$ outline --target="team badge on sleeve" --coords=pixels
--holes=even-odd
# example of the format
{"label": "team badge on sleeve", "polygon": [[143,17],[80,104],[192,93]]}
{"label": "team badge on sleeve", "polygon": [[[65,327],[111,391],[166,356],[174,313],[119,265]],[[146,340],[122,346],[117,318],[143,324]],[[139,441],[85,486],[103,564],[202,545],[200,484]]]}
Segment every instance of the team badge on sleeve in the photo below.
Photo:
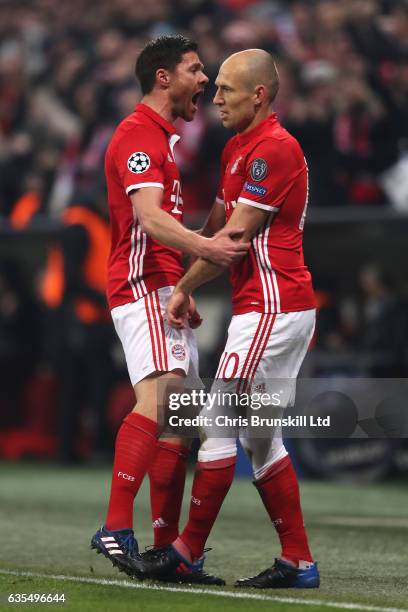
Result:
{"label": "team badge on sleeve", "polygon": [[268,166],[265,160],[261,158],[258,158],[251,162],[250,171],[251,178],[255,181],[258,182],[264,179],[268,173]]}
{"label": "team badge on sleeve", "polygon": [[128,170],[136,174],[142,173],[148,170],[150,166],[150,158],[146,153],[142,152],[135,152],[128,158],[127,164]]}

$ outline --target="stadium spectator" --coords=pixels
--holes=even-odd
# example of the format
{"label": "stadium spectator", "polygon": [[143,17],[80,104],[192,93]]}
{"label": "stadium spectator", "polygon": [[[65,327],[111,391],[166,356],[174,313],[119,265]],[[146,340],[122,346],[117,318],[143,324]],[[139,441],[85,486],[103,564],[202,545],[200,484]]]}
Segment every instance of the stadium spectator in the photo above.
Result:
{"label": "stadium spectator", "polygon": [[396,292],[391,279],[378,265],[371,264],[364,267],[359,274],[360,285],[363,295],[361,330],[361,345],[368,352],[371,365],[370,372],[371,377],[386,378],[406,378],[408,369],[408,356],[407,352],[408,334],[408,319],[406,302],[400,298]]}
{"label": "stadium spectator", "polygon": [[32,296],[20,265],[11,259],[1,262],[0,269],[0,374],[1,378],[0,391],[0,401],[1,427],[20,425],[22,416],[24,412],[23,398],[27,382],[34,370],[40,351],[40,342],[41,332],[39,308]]}
{"label": "stadium spectator", "polygon": [[61,384],[58,420],[58,456],[61,462],[74,463],[84,459],[84,449],[80,448],[79,441],[85,439],[82,416],[86,407],[92,420],[90,454],[97,459],[110,456],[112,440],[106,425],[107,402],[111,378],[112,364],[110,358],[110,350],[113,338],[105,294],[106,288],[106,268],[110,245],[110,234],[105,200],[97,203],[83,195],[78,203],[67,208],[62,215],[63,227],[60,243],[51,246],[42,285],[42,297],[49,310],[47,321],[54,351],[52,357]]}

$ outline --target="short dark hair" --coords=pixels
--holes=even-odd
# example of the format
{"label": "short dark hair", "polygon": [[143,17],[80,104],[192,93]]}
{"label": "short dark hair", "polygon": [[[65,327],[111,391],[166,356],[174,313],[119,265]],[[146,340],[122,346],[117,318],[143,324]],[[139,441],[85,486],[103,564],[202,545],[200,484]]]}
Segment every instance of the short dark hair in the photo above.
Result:
{"label": "short dark hair", "polygon": [[161,68],[171,71],[173,71],[181,61],[184,54],[191,51],[196,52],[198,48],[197,44],[188,38],[181,35],[164,35],[147,43],[139,55],[136,64],[135,72],[140,84],[143,95],[150,93],[152,91],[155,81],[156,71]]}

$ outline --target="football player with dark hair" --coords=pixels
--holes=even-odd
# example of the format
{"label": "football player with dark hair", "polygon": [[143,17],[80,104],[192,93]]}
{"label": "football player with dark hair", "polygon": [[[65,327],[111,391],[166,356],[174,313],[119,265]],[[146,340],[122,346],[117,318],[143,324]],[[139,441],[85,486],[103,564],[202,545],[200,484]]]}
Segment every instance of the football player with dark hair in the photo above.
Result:
{"label": "football player with dark hair", "polygon": [[[106,556],[116,566],[130,575],[143,578],[143,568],[133,530],[133,505],[135,497],[146,474],[150,476],[152,513],[156,547],[170,543],[177,535],[185,479],[188,445],[181,439],[160,439],[159,408],[166,405],[169,388],[183,388],[185,377],[192,384],[199,384],[197,346],[192,328],[201,322],[192,299],[189,308],[189,324],[182,330],[171,329],[164,317],[168,299],[183,274],[182,252],[207,259],[224,267],[241,258],[249,247],[249,243],[233,241],[241,230],[223,230],[209,239],[183,227],[183,202],[179,171],[174,156],[174,147],[179,138],[173,125],[175,119],[194,120],[198,100],[208,81],[194,43],[182,36],[163,36],[147,44],[137,60],[136,71],[144,96],[133,113],[124,119],[116,129],[106,153],[105,164],[112,237],[108,269],[108,300],[115,328],[122,343],[136,399],[136,406],[125,418],[117,434],[109,505],[105,525],[92,537],[92,547]],[[186,571],[188,581],[223,585],[223,580],[203,573],[201,560]],[[178,570],[177,578],[183,580],[183,570]]]}

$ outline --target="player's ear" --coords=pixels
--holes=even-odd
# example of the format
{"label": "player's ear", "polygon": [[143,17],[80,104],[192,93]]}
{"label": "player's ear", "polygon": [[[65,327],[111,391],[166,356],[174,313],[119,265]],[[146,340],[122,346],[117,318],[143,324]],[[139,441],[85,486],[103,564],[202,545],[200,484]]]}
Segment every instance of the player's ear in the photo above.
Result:
{"label": "player's ear", "polygon": [[267,97],[267,93],[266,88],[265,86],[261,84],[262,85],[256,85],[254,89],[254,95],[253,95],[255,106],[260,106],[265,101]]}
{"label": "player's ear", "polygon": [[156,80],[163,88],[167,88],[169,85],[170,80],[169,77],[169,73],[166,69],[161,68],[156,71]]}

